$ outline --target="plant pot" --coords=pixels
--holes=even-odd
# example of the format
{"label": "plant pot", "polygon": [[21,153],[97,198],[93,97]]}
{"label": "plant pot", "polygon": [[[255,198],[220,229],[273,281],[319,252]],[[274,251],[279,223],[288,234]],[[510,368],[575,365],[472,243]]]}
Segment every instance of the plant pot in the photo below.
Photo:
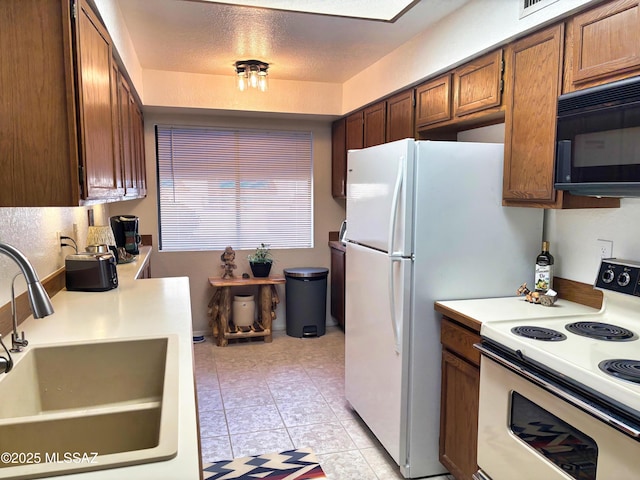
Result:
{"label": "plant pot", "polygon": [[249,262],[252,272],[254,277],[268,277],[271,269],[272,264],[271,262],[267,263],[261,263]]}

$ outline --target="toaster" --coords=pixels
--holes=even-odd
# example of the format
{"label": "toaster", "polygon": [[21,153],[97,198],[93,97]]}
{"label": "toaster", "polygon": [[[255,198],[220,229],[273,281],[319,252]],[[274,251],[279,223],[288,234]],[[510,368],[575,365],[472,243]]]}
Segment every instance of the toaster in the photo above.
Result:
{"label": "toaster", "polygon": [[69,291],[81,291],[94,292],[107,291],[116,288],[118,284],[116,265],[116,259],[112,253],[81,252],[83,253],[68,255],[65,260],[65,265],[66,289]]}

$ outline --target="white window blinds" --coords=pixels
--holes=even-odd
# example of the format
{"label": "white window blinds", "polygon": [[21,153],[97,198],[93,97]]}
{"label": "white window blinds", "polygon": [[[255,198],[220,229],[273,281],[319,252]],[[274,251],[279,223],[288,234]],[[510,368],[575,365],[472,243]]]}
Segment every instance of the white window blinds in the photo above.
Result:
{"label": "white window blinds", "polygon": [[181,126],[156,126],[159,215],[160,225],[160,249],[164,251],[219,250],[229,245],[236,249],[254,249],[262,243],[269,244],[273,248],[312,248],[312,136],[310,132],[230,129]]}

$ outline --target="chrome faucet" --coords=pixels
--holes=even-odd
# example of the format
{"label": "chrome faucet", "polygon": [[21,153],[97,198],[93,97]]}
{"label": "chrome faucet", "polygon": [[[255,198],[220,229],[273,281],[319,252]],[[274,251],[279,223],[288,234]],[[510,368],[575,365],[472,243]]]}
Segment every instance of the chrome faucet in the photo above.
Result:
{"label": "chrome faucet", "polygon": [[[41,318],[52,314],[54,311],[49,297],[41,283],[35,270],[24,254],[14,247],[8,244],[0,242],[0,253],[6,255],[14,261],[19,267],[26,280],[28,296],[31,310],[33,314],[34,318]],[[17,332],[17,320],[15,312],[15,303],[13,281],[12,284],[12,311],[14,331],[12,335],[12,352],[21,351],[22,347],[29,343],[24,339],[24,331],[20,339]],[[13,362],[10,355],[7,350],[8,358],[0,357],[0,373],[6,373],[12,368]]]}
{"label": "chrome faucet", "polygon": [[18,272],[13,278],[11,286],[11,308],[13,327],[13,332],[11,337],[12,341],[12,347],[10,350],[11,353],[18,353],[22,351],[22,349],[28,345],[28,341],[26,340],[24,334],[23,330],[20,337],[18,334],[18,328],[17,313],[15,297],[15,281],[18,276],[22,275],[22,272]]}

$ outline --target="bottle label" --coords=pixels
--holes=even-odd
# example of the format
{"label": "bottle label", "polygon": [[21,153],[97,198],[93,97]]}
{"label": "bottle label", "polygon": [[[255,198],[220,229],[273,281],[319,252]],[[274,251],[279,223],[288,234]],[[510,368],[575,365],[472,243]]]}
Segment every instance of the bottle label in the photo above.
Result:
{"label": "bottle label", "polygon": [[536,264],[535,271],[535,290],[545,292],[552,287],[553,272],[552,271],[553,265],[540,265]]}

